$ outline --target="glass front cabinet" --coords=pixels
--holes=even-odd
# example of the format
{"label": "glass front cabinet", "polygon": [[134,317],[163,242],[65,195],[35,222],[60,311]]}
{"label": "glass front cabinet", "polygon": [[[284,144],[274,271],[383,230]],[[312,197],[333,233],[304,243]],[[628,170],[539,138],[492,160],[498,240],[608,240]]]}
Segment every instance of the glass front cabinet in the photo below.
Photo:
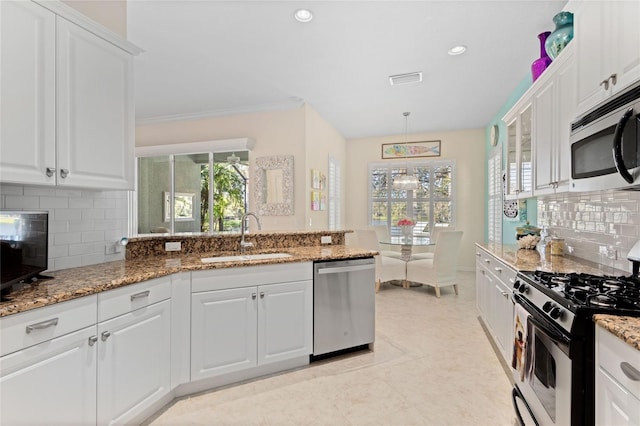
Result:
{"label": "glass front cabinet", "polygon": [[532,196],[532,135],[531,131],[532,127],[532,104],[529,99],[527,102],[519,103],[507,113],[503,120],[507,123],[507,133],[505,175],[505,199],[527,198]]}

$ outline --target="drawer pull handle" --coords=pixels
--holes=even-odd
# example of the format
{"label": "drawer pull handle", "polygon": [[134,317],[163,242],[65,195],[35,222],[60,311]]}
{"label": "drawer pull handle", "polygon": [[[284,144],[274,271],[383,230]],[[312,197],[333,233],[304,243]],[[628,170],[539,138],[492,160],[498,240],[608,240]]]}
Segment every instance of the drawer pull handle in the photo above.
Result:
{"label": "drawer pull handle", "polygon": [[485,259],[485,261],[488,265],[489,264],[492,262],[488,259]]}
{"label": "drawer pull handle", "polygon": [[633,381],[640,381],[640,371],[639,371],[630,364],[627,362],[620,362],[620,367],[622,371],[625,375],[626,376]]}
{"label": "drawer pull handle", "polygon": [[26,326],[26,333],[28,334],[35,330],[39,330],[48,328],[49,327],[56,326],[58,323],[59,318],[54,318],[49,320],[48,320],[38,323]]}
{"label": "drawer pull handle", "polygon": [[481,253],[476,253],[477,258],[478,257],[481,257]]}
{"label": "drawer pull handle", "polygon": [[107,340],[110,336],[112,334],[108,331],[106,331],[101,334],[101,339],[103,342]]}
{"label": "drawer pull handle", "polygon": [[502,268],[498,267],[495,267],[494,270],[499,273],[502,273]]}
{"label": "drawer pull handle", "polygon": [[133,301],[139,298],[148,297],[150,293],[150,290],[147,290],[142,292],[134,294],[130,296],[131,301]]}
{"label": "drawer pull handle", "polygon": [[98,341],[98,337],[96,336],[91,336],[90,338],[89,336],[88,342],[89,346],[94,346],[97,341]]}

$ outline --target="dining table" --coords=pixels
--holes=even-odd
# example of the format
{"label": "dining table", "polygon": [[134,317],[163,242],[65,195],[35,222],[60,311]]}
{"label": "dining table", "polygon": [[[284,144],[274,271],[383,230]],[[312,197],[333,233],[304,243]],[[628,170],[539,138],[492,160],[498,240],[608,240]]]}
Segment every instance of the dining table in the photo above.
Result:
{"label": "dining table", "polygon": [[410,261],[414,247],[424,247],[435,246],[435,241],[432,240],[429,235],[417,235],[397,235],[387,238],[379,240],[379,244],[391,247],[400,247],[401,260]]}

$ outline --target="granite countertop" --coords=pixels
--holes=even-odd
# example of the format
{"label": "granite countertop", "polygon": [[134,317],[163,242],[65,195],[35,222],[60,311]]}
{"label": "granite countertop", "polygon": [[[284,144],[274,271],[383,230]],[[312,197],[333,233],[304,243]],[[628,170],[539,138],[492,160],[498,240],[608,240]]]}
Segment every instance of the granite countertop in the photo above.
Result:
{"label": "granite countertop", "polygon": [[7,295],[5,300],[0,301],[0,317],[6,316],[57,303],[164,276],[183,271],[189,271],[269,264],[348,259],[373,256],[378,252],[339,245],[292,247],[272,251],[290,253],[292,257],[233,262],[202,263],[201,258],[225,255],[234,255],[238,253],[202,253],[173,256],[156,256],[138,257],[132,260],[125,260],[57,271],[45,274],[55,278],[26,286]]}
{"label": "granite countertop", "polygon": [[593,318],[596,324],[607,330],[639,351],[640,351],[640,318],[636,317],[631,317],[611,315],[601,314],[596,314]]}
{"label": "granite countertop", "polygon": [[623,271],[578,258],[567,255],[561,256],[554,256],[548,255],[542,258],[537,250],[531,250],[521,249],[516,245],[490,244],[476,243],[477,246],[496,256],[518,271],[531,271],[540,270],[549,272],[566,273],[576,272],[577,273],[587,273],[597,275],[609,275],[618,276],[628,274],[628,272]]}

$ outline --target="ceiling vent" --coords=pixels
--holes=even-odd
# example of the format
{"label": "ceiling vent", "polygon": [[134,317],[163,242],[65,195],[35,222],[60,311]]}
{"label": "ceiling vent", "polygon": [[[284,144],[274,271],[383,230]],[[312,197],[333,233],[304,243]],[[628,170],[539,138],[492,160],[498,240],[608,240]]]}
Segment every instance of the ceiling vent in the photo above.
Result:
{"label": "ceiling vent", "polygon": [[389,79],[391,86],[396,85],[412,83],[418,83],[422,81],[422,72],[414,72],[412,73],[402,74],[390,76]]}

